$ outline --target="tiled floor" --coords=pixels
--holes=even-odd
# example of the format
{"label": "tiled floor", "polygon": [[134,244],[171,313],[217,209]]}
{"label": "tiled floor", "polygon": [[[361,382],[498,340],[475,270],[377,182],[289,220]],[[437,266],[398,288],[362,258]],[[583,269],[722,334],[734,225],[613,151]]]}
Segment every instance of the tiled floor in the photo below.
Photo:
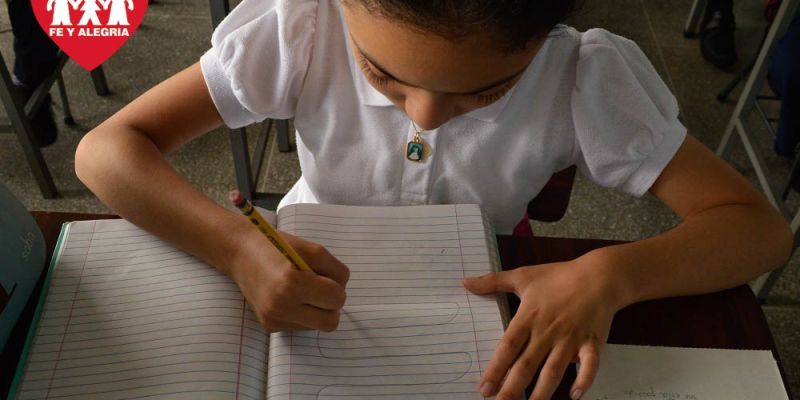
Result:
{"label": "tiled floor", "polygon": [[[59,122],[61,131],[58,142],[43,151],[61,194],[60,199],[42,200],[14,135],[0,135],[0,178],[31,210],[108,211],[74,176],[72,156],[78,141],[84,133],[153,85],[196,61],[208,46],[211,31],[207,0],[157,0],[149,8],[144,23],[123,49],[104,65],[112,94],[102,98],[95,95],[88,73],[73,64],[67,66],[64,73],[77,126],[67,127]],[[749,59],[757,47],[765,25],[761,17],[760,0],[737,0],[738,41],[741,61],[730,71],[719,71],[702,60],[697,41],[682,37],[683,25],[692,0],[585,0],[584,9],[571,20],[577,28],[601,27],[635,40],[640,45],[677,97],[682,109],[682,118],[691,132],[709,147],[715,149],[733,107],[732,103],[721,104],[715,100],[716,94]],[[679,220],[654,198],[636,199],[591,185],[579,177],[576,182],[570,207],[565,218],[558,223],[536,225],[537,234],[543,235],[634,240],[652,236],[675,225]],[[800,257],[796,256],[787,268],[764,308],[775,338],[793,393],[800,392]],[[235,185],[226,131],[217,130],[190,144],[169,158],[175,168],[213,199],[224,205],[227,190]],[[264,169],[268,190],[286,191],[300,174],[295,153],[279,153],[272,142]],[[9,64],[12,57],[10,28],[4,8],[0,13],[0,50]],[[749,178],[754,174],[737,145],[731,162]],[[768,160],[777,180],[787,170],[786,162],[771,156]],[[770,141],[765,130],[755,129],[762,138],[760,145],[769,153]]]}

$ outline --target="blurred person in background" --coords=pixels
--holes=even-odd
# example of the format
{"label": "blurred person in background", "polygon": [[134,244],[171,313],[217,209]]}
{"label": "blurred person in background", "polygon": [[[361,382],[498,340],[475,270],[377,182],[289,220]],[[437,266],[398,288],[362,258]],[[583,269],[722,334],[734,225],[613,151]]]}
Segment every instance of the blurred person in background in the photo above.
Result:
{"label": "blurred person in background", "polygon": [[[781,107],[779,123],[775,141],[775,150],[777,154],[789,158],[794,157],[797,145],[800,140],[800,12],[796,12],[790,25],[783,37],[779,40],[770,56],[768,68],[768,81],[772,89],[781,100]],[[774,10],[778,7],[767,8],[767,17],[774,16]],[[794,182],[795,188],[800,188],[800,182]],[[780,3],[771,1],[767,3]],[[792,180],[797,181],[797,176]]]}
{"label": "blurred person in background", "polygon": [[[14,37],[13,45],[15,56],[12,74],[13,83],[24,104],[31,97],[35,89],[53,73],[57,67],[59,50],[55,43],[46,35],[35,18],[31,4],[31,0],[7,0],[8,12]],[[31,116],[32,127],[40,147],[47,146],[55,142],[57,135],[57,128],[54,122],[50,104],[52,99],[48,93],[44,102],[35,115]]]}

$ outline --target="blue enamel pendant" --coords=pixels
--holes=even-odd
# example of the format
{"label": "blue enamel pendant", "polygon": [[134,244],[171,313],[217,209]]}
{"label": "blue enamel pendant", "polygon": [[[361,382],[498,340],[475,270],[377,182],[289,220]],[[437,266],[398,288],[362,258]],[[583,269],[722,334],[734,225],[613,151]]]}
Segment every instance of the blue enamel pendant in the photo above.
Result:
{"label": "blue enamel pendant", "polygon": [[422,162],[425,149],[424,144],[421,138],[420,132],[417,131],[413,139],[407,143],[406,152],[406,157],[409,161],[416,162]]}

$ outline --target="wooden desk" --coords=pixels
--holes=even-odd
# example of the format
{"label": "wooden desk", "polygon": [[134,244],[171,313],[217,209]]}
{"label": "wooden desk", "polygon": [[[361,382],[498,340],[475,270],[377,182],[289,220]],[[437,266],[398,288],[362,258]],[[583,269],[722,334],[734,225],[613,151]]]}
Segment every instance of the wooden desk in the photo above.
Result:
{"label": "wooden desk", "polygon": [[[700,296],[677,297],[637,303],[618,312],[614,317],[608,343],[644,345],[741,349],[771,350],[778,364],[789,398],[794,398],[786,385],[786,377],[764,315],[759,303],[748,286],[744,286]],[[571,260],[595,248],[621,243],[612,241],[537,237],[533,238],[498,236],[498,247],[504,269],[512,269],[519,266]],[[568,390],[575,377],[575,373],[568,373],[553,399],[569,399]],[[509,296],[509,302],[515,312],[518,301],[515,296]]]}
{"label": "wooden desk", "polygon": [[[747,286],[741,286],[736,288],[706,295],[664,299],[639,303],[618,312],[614,319],[609,338],[609,343],[624,344],[771,350],[777,361],[778,355],[764,315],[756,298]],[[519,266],[569,260],[595,248],[620,243],[599,240],[498,236],[498,245],[504,269],[511,269]],[[51,258],[62,224],[68,221],[116,217],[108,215],[46,212],[32,212],[45,237],[48,250],[47,261]],[[0,385],[1,393],[7,392],[14,366],[5,361],[16,360],[19,356],[18,350],[15,354],[3,355],[4,364]],[[568,390],[575,374],[568,372],[554,399],[569,399]],[[30,313],[22,322],[15,333],[23,340],[31,317]],[[508,296],[514,310],[518,303],[514,296]],[[18,336],[16,347],[21,348]],[[785,377],[780,361],[781,374]]]}

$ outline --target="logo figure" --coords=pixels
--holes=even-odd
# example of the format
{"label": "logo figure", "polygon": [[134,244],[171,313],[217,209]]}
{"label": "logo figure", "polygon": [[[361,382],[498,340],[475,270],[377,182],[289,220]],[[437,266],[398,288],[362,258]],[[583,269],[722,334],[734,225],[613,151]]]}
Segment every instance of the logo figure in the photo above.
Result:
{"label": "logo figure", "polygon": [[[133,0],[107,0],[104,2],[103,0],[99,0],[105,10],[109,8],[109,2],[111,6],[109,19],[106,25],[129,25],[127,15],[127,11],[133,11],[134,7]],[[125,9],[126,2],[128,7],[126,11],[126,7]]]}
{"label": "logo figure", "polygon": [[97,5],[97,0],[83,0],[83,5],[80,10],[84,12],[78,25],[82,26],[86,25],[90,22],[94,25],[101,25],[97,13],[101,8]]}
{"label": "logo figure", "polygon": [[71,5],[73,9],[77,9],[81,1],[82,0],[75,0],[74,2],[71,0],[48,0],[47,7],[46,5],[47,11],[53,11],[53,16],[51,25],[56,26],[60,25],[65,26],[71,26],[70,11],[69,6]]}

